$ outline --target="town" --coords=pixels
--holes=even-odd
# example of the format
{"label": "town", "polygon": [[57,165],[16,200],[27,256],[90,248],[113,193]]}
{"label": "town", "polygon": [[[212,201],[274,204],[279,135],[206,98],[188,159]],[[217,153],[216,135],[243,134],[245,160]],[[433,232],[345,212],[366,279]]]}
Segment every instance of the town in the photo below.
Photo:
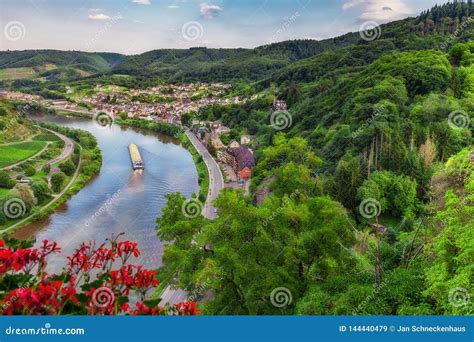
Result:
{"label": "town", "polygon": [[[212,121],[200,120],[198,111],[206,106],[240,104],[245,103],[248,99],[238,96],[229,96],[232,89],[232,84],[208,83],[189,83],[177,85],[172,84],[157,86],[145,89],[128,89],[115,85],[95,85],[92,94],[87,96],[79,96],[73,88],[66,87],[68,99],[46,99],[41,96],[9,91],[0,91],[0,98],[28,102],[35,102],[47,108],[72,114],[77,113],[92,115],[103,112],[112,118],[130,118],[161,122],[182,126],[181,115],[188,113],[193,114],[194,119],[189,123],[190,129],[199,139],[217,161],[224,175],[226,187],[235,188],[244,188],[248,194],[252,172],[256,164],[254,153],[257,141],[256,136],[245,134],[235,139],[229,139],[230,128],[225,126],[220,120]],[[272,110],[278,111],[287,109],[286,101],[275,99]]]}

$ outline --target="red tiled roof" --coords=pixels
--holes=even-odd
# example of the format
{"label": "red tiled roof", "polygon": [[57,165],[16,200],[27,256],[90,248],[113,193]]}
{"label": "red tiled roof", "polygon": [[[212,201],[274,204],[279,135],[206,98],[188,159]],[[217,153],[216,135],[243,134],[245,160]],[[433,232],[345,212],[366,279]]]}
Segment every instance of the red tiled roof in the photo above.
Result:
{"label": "red tiled roof", "polygon": [[231,154],[236,158],[237,164],[237,170],[241,170],[246,167],[253,168],[256,164],[256,160],[252,152],[247,147],[243,146],[238,146],[240,147],[231,149]]}

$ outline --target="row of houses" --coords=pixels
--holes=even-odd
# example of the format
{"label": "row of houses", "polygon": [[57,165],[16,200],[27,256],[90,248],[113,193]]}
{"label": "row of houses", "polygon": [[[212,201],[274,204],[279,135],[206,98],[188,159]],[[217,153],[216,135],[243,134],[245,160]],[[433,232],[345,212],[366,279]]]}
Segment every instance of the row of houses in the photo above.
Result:
{"label": "row of houses", "polygon": [[195,134],[213,150],[216,151],[218,161],[228,165],[232,168],[238,178],[244,180],[251,177],[252,171],[256,164],[256,160],[252,150],[250,147],[255,140],[255,136],[249,135],[242,135],[240,138],[240,143],[236,140],[231,140],[226,146],[222,141],[220,136],[230,134],[230,129],[219,120],[210,122],[194,120],[192,123]]}
{"label": "row of houses", "polygon": [[256,164],[256,159],[252,151],[245,145],[241,145],[235,148],[229,147],[221,149],[217,151],[217,156],[218,160],[222,162],[231,166],[239,179],[247,179],[251,177],[252,171]]}

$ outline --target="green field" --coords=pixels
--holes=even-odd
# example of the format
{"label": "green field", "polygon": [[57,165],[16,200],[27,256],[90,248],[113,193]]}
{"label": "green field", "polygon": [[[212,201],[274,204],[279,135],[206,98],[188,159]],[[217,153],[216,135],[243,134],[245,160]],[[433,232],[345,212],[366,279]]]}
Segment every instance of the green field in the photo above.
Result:
{"label": "green field", "polygon": [[5,198],[7,194],[8,194],[10,190],[9,189],[1,188],[0,189],[0,201],[3,198]]}
{"label": "green field", "polygon": [[53,142],[55,141],[59,141],[60,139],[57,135],[53,134],[41,134],[32,138],[33,141],[49,141]]}
{"label": "green field", "polygon": [[4,167],[19,162],[28,158],[34,155],[46,146],[46,142],[40,141],[33,141],[29,142],[25,142],[16,144],[0,146],[0,167]]}
{"label": "green field", "polygon": [[21,67],[17,68],[12,68],[0,69],[0,80],[10,80],[23,79],[32,77],[36,75],[36,73],[32,67]]}

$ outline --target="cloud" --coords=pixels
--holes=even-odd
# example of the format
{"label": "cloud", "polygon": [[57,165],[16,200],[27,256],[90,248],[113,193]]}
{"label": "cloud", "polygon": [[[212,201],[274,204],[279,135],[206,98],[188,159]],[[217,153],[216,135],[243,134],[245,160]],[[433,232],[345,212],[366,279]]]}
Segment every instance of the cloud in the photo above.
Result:
{"label": "cloud", "polygon": [[409,15],[413,14],[413,10],[405,3],[405,0],[351,0],[346,2],[342,6],[343,10],[348,10],[357,8],[361,8],[362,12],[358,17],[358,21],[369,21],[386,22],[403,18]]}
{"label": "cloud", "polygon": [[205,3],[201,3],[200,6],[200,13],[202,17],[209,19],[211,19],[217,16],[219,12],[223,10],[223,8],[218,5],[214,4]]}
{"label": "cloud", "polygon": [[92,14],[88,16],[89,19],[94,20],[110,20],[111,18],[111,17],[102,13],[97,13],[99,14]]}
{"label": "cloud", "polygon": [[132,0],[132,2],[137,4],[144,5],[149,5],[151,4],[150,0]]}
{"label": "cloud", "polygon": [[94,12],[98,12],[102,10],[99,8],[90,8],[89,11]]}
{"label": "cloud", "polygon": [[168,5],[167,8],[172,9],[177,9],[180,7],[177,5]]}
{"label": "cloud", "polygon": [[342,8],[344,9],[342,10],[347,10],[357,6],[367,1],[365,0],[352,0],[343,4]]}

